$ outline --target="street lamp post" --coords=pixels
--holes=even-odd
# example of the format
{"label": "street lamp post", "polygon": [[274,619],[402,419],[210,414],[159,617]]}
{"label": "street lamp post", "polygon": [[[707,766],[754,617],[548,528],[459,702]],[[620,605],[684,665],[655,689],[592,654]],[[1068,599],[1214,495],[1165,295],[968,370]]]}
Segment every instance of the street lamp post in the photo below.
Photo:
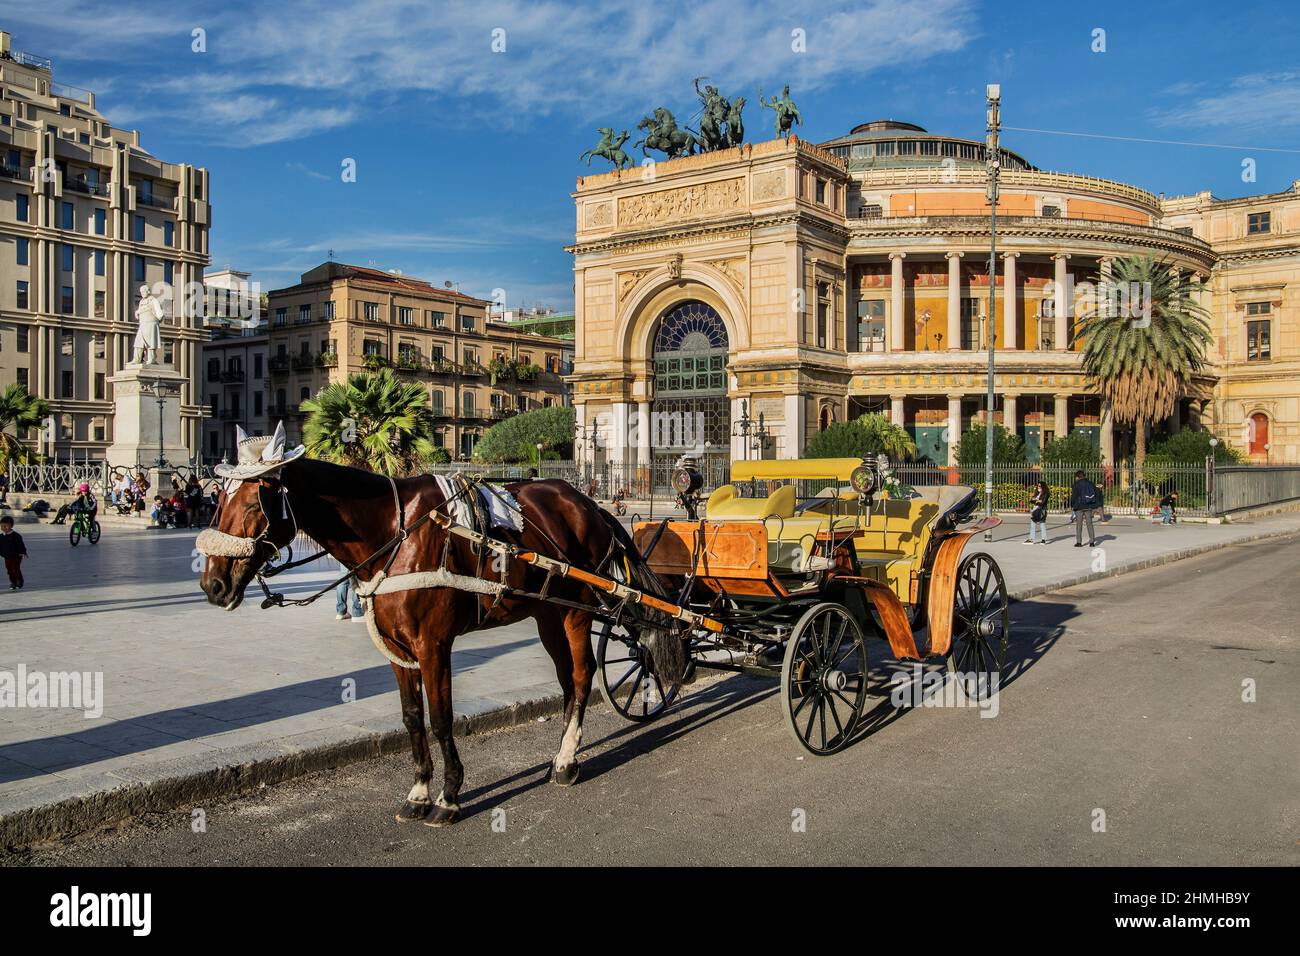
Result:
{"label": "street lamp post", "polygon": [[155,398],[158,408],[158,425],[159,429],[158,442],[158,454],[155,463],[155,467],[159,472],[167,466],[165,455],[165,443],[164,412],[166,399],[169,395],[179,391],[178,387],[169,384],[160,379],[155,379],[146,386],[142,386],[143,390]]}
{"label": "street lamp post", "polygon": [[[989,301],[987,324],[988,367],[987,378],[986,427],[985,516],[991,518],[993,491],[993,457],[994,439],[993,426],[995,354],[996,258],[996,215],[999,193],[998,181],[1000,170],[999,139],[1000,117],[1000,84],[988,84],[986,88],[987,107],[987,169],[988,177],[987,196],[990,206]],[[992,531],[985,531],[985,541],[992,541]]]}
{"label": "street lamp post", "polygon": [[736,424],[734,434],[742,438],[742,445],[746,460],[752,451],[760,461],[762,457],[762,451],[769,436],[765,423],[764,413],[760,413],[756,421],[749,416],[747,400],[742,400],[742,408],[741,415]]}

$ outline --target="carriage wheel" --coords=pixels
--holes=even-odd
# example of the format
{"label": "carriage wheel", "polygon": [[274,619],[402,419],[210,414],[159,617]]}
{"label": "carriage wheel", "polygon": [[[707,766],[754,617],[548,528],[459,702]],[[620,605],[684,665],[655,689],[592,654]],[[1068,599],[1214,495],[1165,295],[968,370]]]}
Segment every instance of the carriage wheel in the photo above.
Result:
{"label": "carriage wheel", "polygon": [[651,653],[639,643],[637,631],[622,624],[614,624],[606,620],[599,620],[594,628],[598,639],[596,652],[597,668],[600,689],[606,700],[620,716],[629,721],[642,722],[653,720],[662,715],[677,697],[680,688],[677,684],[665,688],[655,673]]}
{"label": "carriage wheel", "polygon": [[88,535],[88,539],[92,545],[97,544],[101,536],[101,528],[99,522],[95,521],[91,526]]}
{"label": "carriage wheel", "polygon": [[952,643],[948,659],[948,671],[972,675],[979,681],[978,694],[981,699],[990,695],[1000,684],[1005,663],[1010,632],[1009,597],[1001,570],[991,556],[982,552],[967,556],[958,567],[954,598]]}
{"label": "carriage wheel", "polygon": [[79,544],[81,537],[81,529],[79,519],[74,516],[69,532],[69,539],[71,546],[75,547]]}
{"label": "carriage wheel", "polygon": [[863,711],[867,697],[868,659],[863,630],[846,606],[825,601],[813,606],[799,619],[787,643],[782,671],[782,708],[788,728],[801,745],[814,754],[827,755],[842,749],[850,740]]}

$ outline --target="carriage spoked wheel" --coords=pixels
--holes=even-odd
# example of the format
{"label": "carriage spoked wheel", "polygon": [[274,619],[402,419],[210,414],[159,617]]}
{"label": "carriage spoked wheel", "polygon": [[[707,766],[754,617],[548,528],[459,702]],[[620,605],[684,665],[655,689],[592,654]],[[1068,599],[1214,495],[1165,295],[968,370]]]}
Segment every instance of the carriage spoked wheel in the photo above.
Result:
{"label": "carriage spoked wheel", "polygon": [[811,607],[797,622],[786,645],[782,674],[782,708],[788,728],[801,745],[814,754],[827,755],[842,749],[850,740],[864,710],[868,688],[868,656],[863,630],[846,606],[832,602],[822,602]]}
{"label": "carriage spoked wheel", "polygon": [[598,638],[596,651],[597,671],[600,689],[606,700],[620,716],[629,721],[646,722],[661,716],[675,700],[680,690],[679,685],[665,685],[656,674],[650,652],[639,643],[637,632],[621,623],[614,624],[606,620],[599,620],[594,629]]}
{"label": "carriage spoked wheel", "polygon": [[996,692],[1002,679],[1010,633],[1009,597],[1001,569],[989,554],[980,552],[965,557],[957,569],[954,598],[952,643],[948,659],[948,670],[979,682],[967,691],[975,690],[981,700]]}

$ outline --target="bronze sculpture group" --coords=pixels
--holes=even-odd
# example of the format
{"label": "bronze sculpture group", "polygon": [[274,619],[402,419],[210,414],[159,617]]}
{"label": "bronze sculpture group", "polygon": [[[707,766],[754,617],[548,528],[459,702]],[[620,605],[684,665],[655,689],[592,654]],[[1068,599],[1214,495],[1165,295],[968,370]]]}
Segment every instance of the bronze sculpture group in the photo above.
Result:
{"label": "bronze sculpture group", "polygon": [[[665,107],[659,107],[638,122],[637,128],[643,135],[631,145],[633,150],[640,148],[644,157],[649,157],[649,150],[661,152],[669,159],[742,146],[744,139],[743,111],[746,104],[745,98],[737,97],[729,101],[715,85],[699,85],[706,77],[698,77],[692,82],[700,102],[699,130],[679,125],[673,113]],[[600,127],[601,139],[595,147],[582,153],[578,159],[590,165],[592,157],[606,158],[617,170],[632,166],[633,160],[621,147],[632,135],[625,129],[616,138],[612,128]],[[780,97],[765,98],[759,90],[759,107],[775,111],[775,135],[782,138],[790,135],[794,125],[803,123],[801,114],[790,96],[790,89],[787,83]]]}

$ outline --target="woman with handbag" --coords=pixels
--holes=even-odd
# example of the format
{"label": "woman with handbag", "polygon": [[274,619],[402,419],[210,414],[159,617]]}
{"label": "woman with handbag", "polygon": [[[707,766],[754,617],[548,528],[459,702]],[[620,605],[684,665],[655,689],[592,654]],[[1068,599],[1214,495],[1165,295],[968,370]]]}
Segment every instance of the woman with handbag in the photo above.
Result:
{"label": "woman with handbag", "polygon": [[1046,519],[1047,515],[1047,505],[1050,493],[1047,483],[1043,481],[1038,481],[1035,487],[1030,502],[1030,537],[1023,543],[1028,544],[1040,543],[1038,544],[1048,544]]}

